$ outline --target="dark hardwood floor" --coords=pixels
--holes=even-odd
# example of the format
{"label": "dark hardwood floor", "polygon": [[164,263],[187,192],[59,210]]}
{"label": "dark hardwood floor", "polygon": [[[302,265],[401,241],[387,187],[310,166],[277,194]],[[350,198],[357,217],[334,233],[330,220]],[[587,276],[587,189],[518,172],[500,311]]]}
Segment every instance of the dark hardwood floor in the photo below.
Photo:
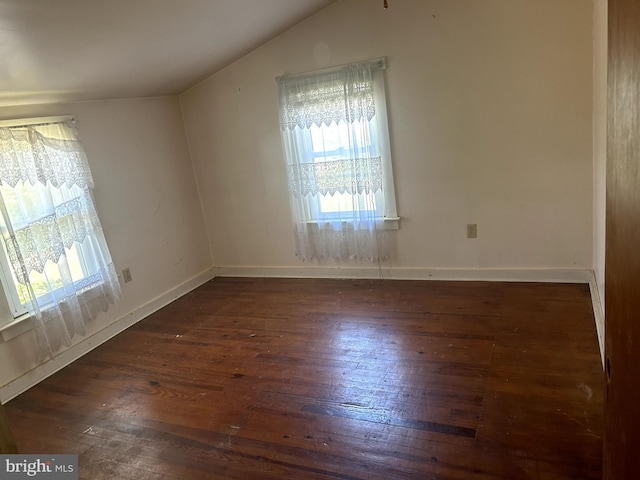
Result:
{"label": "dark hardwood floor", "polygon": [[89,479],[541,479],[598,479],[602,466],[603,379],[588,285],[478,282],[256,279],[216,278],[149,317],[5,405],[20,453],[79,453],[80,478]]}

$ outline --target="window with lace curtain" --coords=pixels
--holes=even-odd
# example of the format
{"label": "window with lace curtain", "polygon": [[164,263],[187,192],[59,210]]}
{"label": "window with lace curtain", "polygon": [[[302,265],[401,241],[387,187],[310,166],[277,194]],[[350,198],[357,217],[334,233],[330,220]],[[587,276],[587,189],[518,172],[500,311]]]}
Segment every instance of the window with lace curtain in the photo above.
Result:
{"label": "window with lace curtain", "polygon": [[303,260],[323,259],[374,261],[387,258],[388,252],[385,230],[397,228],[398,224],[389,138],[384,78],[385,60],[380,59],[302,75],[284,76],[277,79],[280,104],[280,126],[286,162],[286,171],[296,244],[296,255]]}
{"label": "window with lace curtain", "polygon": [[93,179],[73,121],[49,121],[38,119],[27,123],[0,127],[0,275],[13,318],[0,319],[0,325],[22,318],[28,318],[32,321],[42,359],[53,357],[62,347],[70,346],[72,337],[85,334],[85,323],[118,299],[120,295],[120,287],[92,197]]}

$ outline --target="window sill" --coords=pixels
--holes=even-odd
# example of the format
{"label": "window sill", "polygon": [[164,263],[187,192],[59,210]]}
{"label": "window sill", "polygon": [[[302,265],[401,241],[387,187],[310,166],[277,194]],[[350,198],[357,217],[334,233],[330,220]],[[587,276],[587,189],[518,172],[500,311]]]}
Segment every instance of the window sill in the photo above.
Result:
{"label": "window sill", "polygon": [[397,230],[399,229],[400,217],[385,217],[384,220],[384,226],[385,230]]}
{"label": "window sill", "polygon": [[21,316],[16,318],[10,322],[1,326],[0,327],[0,337],[4,343],[32,329],[33,327],[32,318],[31,314],[25,314]]}
{"label": "window sill", "polygon": [[[15,318],[11,321],[3,325],[0,325],[0,340],[6,342],[32,329],[33,325],[34,312],[27,312]],[[81,293],[85,297],[85,301],[90,302],[95,299],[95,294],[99,294],[98,286],[94,286]],[[48,303],[40,306],[40,311],[44,312],[54,307],[54,303]],[[66,302],[62,301],[57,303],[57,308],[65,308],[64,306]]]}
{"label": "window sill", "polygon": [[[401,217],[385,217],[383,220],[383,224],[384,230],[398,230]],[[328,223],[350,223],[349,221],[343,220],[332,220],[326,219],[328,220],[310,220],[306,222],[306,224],[313,225],[323,224]]]}

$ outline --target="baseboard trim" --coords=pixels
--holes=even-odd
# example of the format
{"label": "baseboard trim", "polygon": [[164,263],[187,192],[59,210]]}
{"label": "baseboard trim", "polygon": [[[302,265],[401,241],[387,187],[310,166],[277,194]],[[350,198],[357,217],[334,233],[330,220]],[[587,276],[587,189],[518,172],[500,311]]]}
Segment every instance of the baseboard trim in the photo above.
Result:
{"label": "baseboard trim", "polygon": [[592,276],[591,270],[587,269],[504,269],[482,268],[475,269],[459,268],[400,268],[350,267],[346,268],[336,267],[258,267],[229,266],[215,268],[215,276],[220,277],[265,277],[288,278],[351,278],[374,279],[382,278],[404,280],[453,280],[486,281],[541,282],[576,283],[589,283]]}
{"label": "baseboard trim", "polygon": [[603,369],[605,365],[605,318],[603,305],[601,301],[601,297],[594,271],[592,271],[590,277],[589,282],[592,304],[598,339]]}
{"label": "baseboard trim", "polygon": [[57,356],[52,360],[38,366],[0,388],[0,404],[4,404],[66,366],[151,314],[210,280],[216,275],[213,269],[208,269],[157,297],[110,324],[103,329],[77,343]]}

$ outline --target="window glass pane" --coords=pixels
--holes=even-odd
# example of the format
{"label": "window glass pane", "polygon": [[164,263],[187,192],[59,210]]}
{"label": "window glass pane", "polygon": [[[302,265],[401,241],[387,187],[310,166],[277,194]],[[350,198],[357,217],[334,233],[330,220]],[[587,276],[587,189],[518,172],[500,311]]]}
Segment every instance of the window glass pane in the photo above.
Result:
{"label": "window glass pane", "polygon": [[35,271],[30,272],[29,278],[37,297],[40,297],[48,292],[47,281],[53,289],[63,288],[63,283],[59,271],[56,265],[51,262],[46,262],[43,274]]}
{"label": "window glass pane", "polygon": [[320,195],[320,209],[322,213],[335,213],[349,211],[353,210],[353,203],[352,195],[347,193],[343,194],[338,193],[333,195]]}
{"label": "window glass pane", "polygon": [[338,123],[333,122],[328,126],[323,124],[322,126],[312,125],[309,130],[311,137],[312,150],[311,154],[316,161],[320,158],[327,160],[342,158],[348,158],[352,153],[359,157],[365,152],[373,156],[378,156],[377,139],[377,134],[375,126],[375,122],[362,122],[356,121],[352,122],[352,127],[350,130],[346,122],[342,121]]}
{"label": "window glass pane", "polygon": [[346,192],[344,193],[337,193],[333,195],[320,195],[319,201],[320,205],[320,212],[323,214],[349,213],[356,209],[359,210],[368,210],[373,211],[377,210],[377,204],[375,196],[373,193],[365,194],[367,193],[353,195]]}
{"label": "window glass pane", "polygon": [[88,274],[85,268],[85,264],[81,250],[78,248],[78,244],[74,243],[70,249],[65,249],[68,263],[71,275],[74,282],[78,281],[86,277]]}
{"label": "window glass pane", "polygon": [[[78,186],[56,188],[39,184],[32,185],[27,182],[20,182],[13,188],[3,185],[0,189],[14,232],[27,227],[29,223],[52,214],[56,211],[56,207],[76,198],[83,194],[82,190]],[[69,271],[72,281],[77,282],[96,272],[94,262],[88,262],[84,257],[87,252],[90,256],[93,250],[89,239],[85,238],[86,247],[77,243],[72,244],[70,248],[64,248]],[[59,266],[50,259],[46,262],[43,272],[34,271],[28,272],[36,297],[44,296],[49,290],[47,286],[52,289],[62,288],[63,282]],[[8,264],[10,276],[15,288],[17,299],[21,305],[25,306],[29,304],[29,292],[27,286],[19,283],[12,265]],[[8,258],[6,245],[4,241],[9,238],[10,233],[2,217],[0,215],[0,228],[3,238],[2,245],[6,258]]]}
{"label": "window glass pane", "polygon": [[315,124],[310,128],[312,140],[313,150],[315,154],[320,153],[326,156],[332,156],[339,157],[342,153],[343,157],[348,151],[350,146],[349,132],[346,123],[342,122],[338,124],[334,122],[328,126],[323,124],[320,128]]}

